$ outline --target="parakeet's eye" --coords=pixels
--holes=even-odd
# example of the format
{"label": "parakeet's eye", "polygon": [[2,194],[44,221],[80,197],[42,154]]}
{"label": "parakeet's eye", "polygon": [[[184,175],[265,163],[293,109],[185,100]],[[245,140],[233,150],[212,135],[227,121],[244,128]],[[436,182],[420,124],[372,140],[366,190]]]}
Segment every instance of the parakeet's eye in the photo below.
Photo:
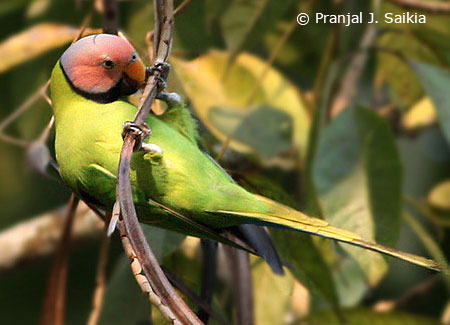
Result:
{"label": "parakeet's eye", "polygon": [[136,62],[138,58],[138,54],[137,53],[133,53],[131,57],[130,63]]}
{"label": "parakeet's eye", "polygon": [[106,60],[102,62],[102,66],[106,69],[111,69],[115,67],[115,63],[111,60]]}

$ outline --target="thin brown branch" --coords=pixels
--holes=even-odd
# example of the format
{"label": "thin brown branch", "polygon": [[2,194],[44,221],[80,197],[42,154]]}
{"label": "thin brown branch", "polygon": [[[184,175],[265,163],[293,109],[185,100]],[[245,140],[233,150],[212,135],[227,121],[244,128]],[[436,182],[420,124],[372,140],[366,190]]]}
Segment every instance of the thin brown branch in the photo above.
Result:
{"label": "thin brown branch", "polygon": [[339,44],[340,30],[338,25],[333,25],[325,50],[320,62],[319,69],[315,78],[313,91],[314,95],[313,105],[314,109],[318,109],[323,90],[326,82],[330,67],[337,56],[338,46]]}
{"label": "thin brown branch", "polygon": [[103,33],[117,35],[119,30],[119,23],[118,6],[116,0],[102,0],[100,7],[103,19]]}
{"label": "thin brown branch", "polygon": [[229,267],[233,289],[233,293],[236,309],[236,318],[235,320],[237,325],[250,325],[254,324],[253,289],[250,262],[248,253],[231,247],[224,246],[224,249],[228,258]]}
{"label": "thin brown branch", "polygon": [[406,9],[420,10],[426,12],[434,14],[450,14],[450,2],[446,1],[447,2],[433,1],[411,0],[386,0],[389,2],[396,5]]}
{"label": "thin brown branch", "polygon": [[[124,247],[132,262],[132,266],[135,276],[143,291],[147,293],[151,302],[158,308],[169,322],[181,324],[202,324],[177,293],[165,276],[147,242],[139,223],[134,205],[130,180],[130,160],[137,140],[129,131],[125,136],[120,158],[118,173],[117,199],[120,204],[120,209],[122,218],[119,222],[119,229]],[[172,46],[174,22],[173,13],[173,2],[169,0],[155,0],[155,31],[153,43],[154,59],[154,66],[167,61]],[[157,92],[157,81],[162,73],[157,70],[149,78],[143,94],[144,98],[141,102],[134,120],[135,124],[142,126],[146,121]]]}
{"label": "thin brown branch", "polygon": [[[33,94],[21,105],[16,109],[6,118],[0,122],[0,140],[10,144],[22,147],[27,147],[30,143],[30,141],[20,139],[4,134],[4,130],[9,126],[23,114],[34,106],[32,105],[38,101],[42,97],[51,107],[52,103],[47,93],[48,89],[49,89],[51,80],[50,79]],[[84,33],[91,22],[93,17],[93,11],[91,11],[84,19],[78,32],[76,37],[73,39],[72,43],[73,43],[80,39]],[[47,132],[47,136],[53,126],[53,119],[52,117],[50,129],[46,128],[43,133]],[[44,135],[44,133],[41,137],[41,140]]]}
{"label": "thin brown branch", "polygon": [[211,305],[207,303],[200,297],[180,279],[176,275],[172,273],[166,268],[162,265],[163,270],[168,279],[172,284],[178,290],[200,308],[204,309],[211,317],[213,319],[218,323],[222,325],[231,325],[227,320],[223,318],[223,316],[213,309],[212,309]]}
{"label": "thin brown branch", "polygon": [[[277,57],[282,48],[294,31],[298,25],[297,21],[297,17],[294,18],[286,31],[278,42],[271,54],[269,58],[266,62],[262,71],[255,83],[255,85],[251,91],[246,103],[247,106],[251,104],[254,100],[270,68]],[[230,143],[232,139],[232,136],[227,136],[216,159],[219,162],[222,158]]]}
{"label": "thin brown branch", "polygon": [[44,143],[47,141],[51,130],[53,128],[55,120],[54,116],[52,116],[47,125],[42,132],[38,139],[39,142]]}
{"label": "thin brown branch", "polygon": [[448,300],[444,308],[440,318],[441,324],[446,325],[450,325],[450,300]]}
{"label": "thin brown branch", "polygon": [[255,85],[251,91],[246,103],[247,106],[251,104],[254,100],[258,92],[261,87],[263,81],[267,75],[270,67],[271,67],[278,56],[281,50],[294,31],[298,28],[297,17],[295,17],[291,22],[285,32],[279,40],[272,52],[269,58],[265,63],[263,70],[260,75],[256,81]]}
{"label": "thin brown branch", "polygon": [[72,193],[68,210],[65,220],[64,230],[56,252],[51,270],[44,300],[44,304],[40,322],[43,325],[63,325],[65,316],[65,298],[68,269],[68,257],[71,238],[71,233],[74,217],[79,201]]}
{"label": "thin brown branch", "polygon": [[398,308],[402,308],[408,305],[412,301],[418,297],[422,296],[426,294],[442,283],[442,278],[438,273],[428,278],[424,281],[414,286],[398,298],[397,299],[380,301],[376,303],[373,307],[374,310],[382,312],[392,311]]}
{"label": "thin brown branch", "polygon": [[33,104],[37,102],[41,98],[43,98],[50,84],[50,80],[49,80],[41,87],[7,117],[0,123],[0,139],[5,142],[16,145],[24,147],[28,145],[29,141],[24,140],[15,138],[8,135],[4,134],[4,130],[20,117],[23,114],[33,107]]}
{"label": "thin brown branch", "polygon": [[[169,323],[174,324],[183,324],[174,313],[172,309],[165,304],[160,297],[152,288],[153,287],[149,280],[154,277],[154,273],[150,276],[147,275],[145,270],[144,270],[139,258],[133,249],[132,244],[129,238],[125,233],[127,232],[126,227],[123,221],[120,219],[118,224],[121,235],[122,243],[125,251],[127,255],[131,261],[131,266],[132,270],[137,282],[142,290],[148,297],[148,298],[153,305],[158,308],[161,313]],[[157,265],[157,262],[150,262],[144,261],[152,266]],[[155,257],[149,254],[150,255],[144,259],[153,258]],[[190,324],[188,321],[186,324]]]}
{"label": "thin brown branch", "polygon": [[227,137],[224,142],[219,153],[217,155],[215,159],[218,162],[220,162],[229,146],[232,139],[231,136],[227,136]]}
{"label": "thin brown branch", "polygon": [[[151,50],[153,47],[153,39],[155,32],[156,31],[152,30],[147,33],[145,38],[148,49],[148,56],[153,62],[153,51]],[[185,0],[174,10],[173,15],[175,16],[185,8],[188,4],[192,2],[192,0]]]}
{"label": "thin brown branch", "polygon": [[[205,239],[201,239],[202,257],[202,279],[200,297],[203,302],[210,308],[211,308],[212,301],[217,274],[217,258],[218,246],[217,242]],[[202,307],[198,310],[197,314],[200,320],[206,324],[209,322],[210,314],[208,310]]]}
{"label": "thin brown branch", "polygon": [[98,323],[101,312],[103,306],[103,302],[106,285],[106,268],[108,260],[109,251],[110,243],[110,237],[106,235],[106,231],[104,231],[103,237],[100,249],[97,268],[96,279],[96,287],[94,292],[91,312],[88,320],[87,325],[97,325]]}
{"label": "thin brown branch", "polygon": [[184,0],[181,4],[176,7],[173,13],[174,17],[175,16],[181,11],[191,2],[193,1],[191,0]]}
{"label": "thin brown branch", "polygon": [[[0,254],[0,275],[11,271],[27,263],[47,256],[54,253],[58,246],[63,230],[64,224],[63,220],[67,209],[58,209],[51,212],[36,216],[4,230],[0,234],[0,246],[2,249],[2,254]],[[72,243],[82,243],[92,241],[100,238],[103,222],[82,202],[75,215],[72,236]]]}
{"label": "thin brown branch", "polygon": [[243,35],[235,47],[232,49],[227,61],[226,65],[222,79],[225,80],[227,77],[230,70],[239,54],[244,48],[249,36],[250,36],[255,29],[259,20],[262,16],[264,12],[267,8],[270,2],[269,0],[265,0],[257,2],[254,14],[252,17],[248,17],[249,23],[246,29],[242,30],[241,34]]}
{"label": "thin brown branch", "polygon": [[91,10],[88,14],[83,20],[80,28],[79,29],[77,36],[73,39],[72,44],[79,40],[83,35],[85,32],[87,28],[91,23],[94,15],[94,10]]}
{"label": "thin brown branch", "polygon": [[[365,68],[368,56],[368,51],[358,51],[351,60],[346,73],[343,78],[339,89],[334,99],[330,109],[330,114],[331,118],[336,116],[352,102],[357,92],[358,87],[358,83]],[[376,38],[377,32],[375,25],[368,25],[368,26],[360,42],[360,48],[367,48],[373,45]]]}

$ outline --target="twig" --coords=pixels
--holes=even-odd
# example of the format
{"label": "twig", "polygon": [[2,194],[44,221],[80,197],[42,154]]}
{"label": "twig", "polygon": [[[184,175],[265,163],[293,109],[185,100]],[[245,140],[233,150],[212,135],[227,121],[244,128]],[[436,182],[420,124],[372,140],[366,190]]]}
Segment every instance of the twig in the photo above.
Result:
{"label": "twig", "polygon": [[218,323],[222,325],[231,325],[228,321],[224,319],[224,317],[214,310],[211,305],[203,301],[201,297],[200,297],[180,279],[166,268],[162,265],[161,267],[168,279],[172,284],[178,290],[185,296],[191,300],[194,304],[203,309]]}
{"label": "twig", "polygon": [[109,251],[110,243],[110,237],[106,235],[106,229],[103,234],[103,237],[100,249],[97,268],[96,279],[96,287],[94,292],[91,312],[88,320],[87,325],[97,325],[98,323],[102,307],[103,307],[103,302],[105,290],[106,278],[106,268],[108,260]]}
{"label": "twig", "polygon": [[[127,232],[124,222],[121,220],[119,220],[118,224],[121,235],[122,243],[125,251],[127,255],[131,261],[131,266],[132,270],[137,282],[142,290],[148,297],[151,303],[160,310],[161,314],[172,324],[184,324],[184,322],[180,321],[174,313],[171,308],[167,307],[158,294],[153,290],[151,285],[148,279],[154,278],[154,274],[147,276],[146,270],[144,270],[139,258],[132,247],[132,244],[129,238],[125,233]],[[159,264],[155,261],[150,261],[152,262],[144,261],[152,266]],[[149,254],[150,255],[145,259],[154,258],[154,256]],[[186,322],[187,325],[191,322]],[[156,276],[161,277],[159,274]],[[164,279],[166,277],[163,275]]]}
{"label": "twig", "polygon": [[216,162],[220,162],[229,146],[232,139],[231,136],[228,136],[225,140],[222,146],[220,151],[217,155],[215,159]]}
{"label": "twig", "polygon": [[[147,33],[145,38],[149,53],[148,54],[149,58],[153,61],[153,51],[149,50],[153,48],[153,39],[155,32],[156,31],[152,30]],[[175,16],[185,8],[192,0],[185,0],[176,8],[174,10],[173,15]]]}
{"label": "twig", "polygon": [[228,58],[222,79],[224,80],[227,78],[228,74],[238,55],[243,49],[248,38],[254,30],[259,20],[263,14],[270,2],[269,0],[265,0],[257,2],[255,13],[253,17],[249,17],[250,21],[246,29],[241,32],[242,36],[240,40],[237,44],[232,50]]}
{"label": "twig", "polygon": [[[406,212],[402,214],[402,217],[405,222],[416,235],[422,244],[431,256],[439,263],[444,266],[444,269],[448,269],[449,265],[445,256],[445,255],[437,243],[429,233],[423,226],[420,222],[416,220],[413,216]],[[448,290],[450,290],[450,275],[442,273],[440,274],[443,278],[447,286]]]}
{"label": "twig", "polygon": [[179,5],[178,6],[178,7],[174,9],[173,14],[175,16],[181,11],[191,2],[193,1],[191,0],[185,0]]}
{"label": "twig", "polygon": [[103,33],[117,35],[119,30],[118,17],[119,17],[118,12],[118,6],[116,1],[114,0],[102,0],[102,5],[101,7],[103,19]]}
{"label": "twig", "polygon": [[[0,275],[9,272],[26,263],[49,255],[55,252],[58,246],[64,226],[63,218],[67,211],[58,210],[40,215],[20,223],[10,228],[3,230],[0,234],[0,247],[2,247],[2,254],[0,254]],[[72,234],[72,242],[76,243],[90,241],[94,239],[100,238],[103,223],[85,204],[81,203],[74,217],[74,222]]]}
{"label": "twig", "polygon": [[234,288],[233,293],[236,309],[236,325],[254,325],[254,319],[253,290],[249,256],[247,252],[238,250],[232,247],[224,246],[224,249],[228,258],[231,279],[233,288]]}
{"label": "twig", "polygon": [[[72,44],[79,40],[83,35],[87,28],[91,23],[94,15],[94,10],[92,9],[85,18],[84,18],[80,28],[76,37],[73,39]],[[95,3],[94,4],[95,6]]]}
{"label": "twig", "polygon": [[402,7],[406,9],[414,9],[435,14],[446,14],[450,13],[450,2],[427,1],[417,0],[386,0],[389,2],[398,6]]}
{"label": "twig", "polygon": [[406,196],[404,196],[403,200],[417,211],[420,213],[436,226],[437,230],[441,229],[441,227],[450,227],[450,220],[447,218],[436,215],[429,206],[416,201],[412,197]]}
{"label": "twig", "polygon": [[50,274],[45,296],[43,310],[40,321],[40,324],[45,325],[63,325],[65,316],[65,297],[68,268],[68,258],[69,246],[71,238],[71,233],[75,212],[79,202],[73,193],[69,204],[69,208],[65,220],[65,224],[62,236],[57,249]]}
{"label": "twig", "polygon": [[[148,244],[138,221],[134,205],[130,180],[130,162],[136,140],[129,131],[125,136],[119,163],[117,196],[122,218],[118,221],[123,245],[131,260],[135,276],[143,291],[148,293],[150,301],[157,307],[169,322],[180,324],[203,324],[179,296],[166,278]],[[169,0],[155,0],[155,35],[153,43],[154,51],[154,66],[167,61],[172,44],[174,23],[173,12],[173,2]],[[146,121],[157,92],[157,81],[161,73],[157,70],[150,77],[144,90],[143,99],[133,122],[138,125],[143,125]]]}
{"label": "twig", "polygon": [[[349,65],[346,73],[343,78],[339,89],[334,99],[330,109],[330,115],[332,119],[336,116],[352,102],[357,92],[359,80],[364,70],[368,55],[368,51],[358,51],[354,56]],[[376,39],[377,31],[375,25],[368,25],[368,26],[361,40],[360,48],[367,48],[371,46]]]}
{"label": "twig", "polygon": [[[4,130],[10,125],[24,113],[29,110],[32,106],[38,99],[42,97],[51,106],[52,104],[50,99],[47,94],[50,84],[51,80],[50,79],[33,94],[21,105],[8,116],[7,118],[0,122],[0,140],[10,144],[22,147],[27,147],[30,143],[30,141],[15,138],[8,135],[4,134]],[[84,19],[76,37],[73,39],[72,43],[73,43],[80,39],[88,26],[92,20],[93,16],[93,11],[91,11]],[[53,126],[52,124],[47,132],[49,132]],[[47,128],[43,131],[46,132]]]}
{"label": "twig", "polygon": [[256,81],[255,85],[251,91],[249,96],[246,102],[246,107],[252,103],[261,87],[262,83],[266,76],[270,68],[273,64],[279,53],[282,48],[294,31],[298,28],[297,17],[295,17],[291,22],[285,32],[279,40],[275,47],[271,53],[269,59],[265,63],[264,67],[261,73]]}
{"label": "twig", "polygon": [[[324,53],[322,56],[318,71],[314,81],[313,92],[313,99],[310,108],[312,109],[313,117],[311,128],[309,132],[309,138],[308,149],[306,155],[304,178],[301,185],[308,189],[305,193],[306,210],[310,212],[312,215],[321,216],[322,212],[317,198],[315,185],[312,179],[313,174],[312,169],[321,133],[325,125],[327,119],[329,106],[329,98],[331,95],[336,76],[337,64],[335,59],[338,48],[340,33],[339,25],[334,25],[330,33]],[[341,11],[342,2],[339,2],[337,12]]]}
{"label": "twig", "polygon": [[377,311],[384,312],[391,311],[395,309],[404,307],[408,305],[411,301],[418,297],[426,294],[436,287],[437,285],[441,284],[442,279],[439,274],[435,274],[424,281],[414,286],[397,299],[391,300],[379,301],[374,305],[373,309]]}
{"label": "twig", "polygon": [[315,78],[313,91],[314,95],[314,104],[313,106],[316,110],[320,102],[321,95],[325,85],[329,69],[336,56],[336,52],[338,51],[338,48],[340,32],[338,25],[333,25],[325,50],[320,63],[316,78]]}
{"label": "twig", "polygon": [[[202,257],[203,261],[202,266],[202,279],[200,299],[208,306],[211,307],[213,295],[217,272],[217,255],[218,243],[210,240],[202,239],[201,241],[202,253],[203,251]],[[199,318],[203,323],[208,324],[210,316],[209,312],[204,308],[200,308],[197,314]]]}
{"label": "twig", "polygon": [[443,309],[440,320],[442,325],[449,325],[450,323],[450,300],[448,301],[447,301],[446,305]]}
{"label": "twig", "polygon": [[24,113],[29,110],[36,101],[43,97],[48,88],[50,84],[50,79],[45,84],[34,93],[22,104],[16,109],[6,118],[0,123],[0,139],[5,142],[16,145],[20,146],[25,147],[29,144],[29,141],[24,140],[15,138],[4,134],[4,130],[16,120]]}

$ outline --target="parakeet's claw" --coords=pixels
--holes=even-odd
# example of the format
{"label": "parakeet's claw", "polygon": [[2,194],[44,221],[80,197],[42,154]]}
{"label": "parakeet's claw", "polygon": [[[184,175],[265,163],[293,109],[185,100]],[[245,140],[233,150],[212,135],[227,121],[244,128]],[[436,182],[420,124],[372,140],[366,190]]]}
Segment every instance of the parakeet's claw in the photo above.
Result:
{"label": "parakeet's claw", "polygon": [[158,160],[163,157],[163,152],[162,148],[155,144],[149,143],[143,143],[141,147],[142,150],[149,154],[154,159]]}
{"label": "parakeet's claw", "polygon": [[146,69],[146,78],[147,78],[154,74],[155,71],[158,71],[160,73],[160,77],[164,79],[165,80],[167,80],[171,67],[171,66],[169,63],[165,62],[160,62],[162,63],[158,63],[154,66],[148,67]]}
{"label": "parakeet's claw", "polygon": [[157,78],[157,82],[158,94],[163,91],[166,87],[167,85],[167,81],[171,66],[168,62],[162,62],[155,65],[156,66],[148,67],[146,69],[146,78],[147,78],[154,74],[155,70],[159,72],[159,76]]}
{"label": "parakeet's claw", "polygon": [[172,93],[161,91],[155,98],[163,101],[170,107],[174,105],[174,104],[178,104],[179,105],[183,103],[182,99],[180,95],[176,93]]}
{"label": "parakeet's claw", "polygon": [[124,139],[126,135],[129,134],[136,140],[136,143],[134,149],[136,151],[140,150],[142,147],[143,141],[150,136],[152,132],[149,126],[145,123],[144,123],[140,126],[130,121],[126,121],[123,126],[122,136]]}

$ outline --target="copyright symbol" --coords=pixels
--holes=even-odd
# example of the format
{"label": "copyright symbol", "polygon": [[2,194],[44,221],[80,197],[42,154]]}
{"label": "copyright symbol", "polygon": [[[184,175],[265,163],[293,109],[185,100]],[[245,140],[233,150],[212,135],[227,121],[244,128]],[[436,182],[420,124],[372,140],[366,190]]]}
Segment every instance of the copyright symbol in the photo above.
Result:
{"label": "copyright symbol", "polygon": [[298,24],[303,26],[304,25],[308,24],[309,20],[309,18],[308,14],[304,13],[299,13],[301,14],[298,14],[297,18],[297,22]]}

